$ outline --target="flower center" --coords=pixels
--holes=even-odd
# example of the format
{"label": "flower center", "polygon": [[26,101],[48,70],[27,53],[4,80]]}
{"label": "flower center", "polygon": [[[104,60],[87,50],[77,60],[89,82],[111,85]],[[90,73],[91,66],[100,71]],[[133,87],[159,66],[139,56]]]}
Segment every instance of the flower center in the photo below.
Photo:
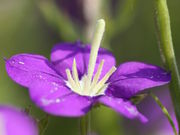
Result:
{"label": "flower center", "polygon": [[98,52],[103,35],[105,28],[105,23],[103,19],[101,19],[97,21],[96,30],[95,28],[94,36],[92,41],[92,45],[90,55],[88,67],[88,71],[79,81],[78,75],[76,63],[76,61],[74,58],[73,63],[72,69],[72,73],[71,75],[70,69],[66,69],[66,72],[68,80],[66,83],[69,88],[73,91],[81,95],[88,96],[94,96],[103,95],[108,85],[106,82],[108,79],[116,69],[114,66],[107,72],[101,80],[99,80],[103,68],[104,62],[106,60],[102,60],[100,63],[96,73],[95,74],[93,78],[93,74],[94,72],[97,56],[98,56]]}

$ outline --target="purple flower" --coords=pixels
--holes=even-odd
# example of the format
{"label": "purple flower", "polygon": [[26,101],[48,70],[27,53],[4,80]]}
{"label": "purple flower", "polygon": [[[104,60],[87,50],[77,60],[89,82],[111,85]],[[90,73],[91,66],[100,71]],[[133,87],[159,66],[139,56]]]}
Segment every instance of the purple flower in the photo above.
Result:
{"label": "purple flower", "polygon": [[38,135],[37,129],[34,121],[25,114],[24,113],[19,111],[14,108],[0,105],[0,135]]}
{"label": "purple flower", "polygon": [[[174,135],[174,133],[172,127],[169,122],[167,118],[163,113],[161,109],[157,104],[152,98],[153,97],[147,97],[146,99],[141,102],[142,103],[138,105],[139,110],[149,118],[149,120],[147,124],[138,123],[135,121],[130,121],[126,120],[124,124],[125,126],[125,130],[127,130],[127,134],[147,135]],[[169,92],[169,90],[165,88],[162,89],[156,92],[157,97],[158,96],[160,100],[167,109],[170,114],[172,118],[174,123],[177,130],[178,132],[178,126],[175,115],[172,102],[171,103],[171,98]],[[128,131],[129,127],[135,127],[130,130],[129,129]],[[152,107],[153,109],[155,111],[152,111]]]}
{"label": "purple flower", "polygon": [[[146,89],[165,84],[170,81],[170,74],[159,67],[139,62],[126,62],[115,68],[116,62],[114,56],[108,51],[100,47],[100,41],[102,37],[103,27],[97,25],[93,42],[91,48],[90,45],[83,46],[80,42],[72,43],[62,43],[58,44],[52,49],[50,61],[43,56],[30,54],[19,54],[12,57],[6,61],[6,69],[10,77],[16,82],[24,86],[29,88],[30,97],[35,103],[38,106],[45,111],[54,115],[76,117],[84,115],[93,107],[93,105],[99,102],[111,108],[130,119],[137,118],[144,122],[148,120],[140,113],[139,113],[135,105],[133,105],[129,99],[133,96],[142,92]],[[102,20],[100,20],[100,24],[102,25]]]}

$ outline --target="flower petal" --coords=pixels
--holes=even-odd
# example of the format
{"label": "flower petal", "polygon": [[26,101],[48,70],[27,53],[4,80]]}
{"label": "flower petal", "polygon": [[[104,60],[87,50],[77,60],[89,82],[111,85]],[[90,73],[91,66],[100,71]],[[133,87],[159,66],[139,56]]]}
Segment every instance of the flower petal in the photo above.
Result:
{"label": "flower petal", "polygon": [[66,79],[67,79],[66,73],[65,71],[68,67],[71,71],[72,68],[73,62],[74,57],[76,59],[78,74],[79,72],[79,76],[82,76],[84,73],[84,67],[83,50],[82,46],[79,41],[74,43],[62,43],[58,44],[52,49],[51,54],[51,60],[54,66],[58,72],[59,73]]}
{"label": "flower petal", "polygon": [[33,82],[31,81],[35,79],[35,75],[37,79],[36,73],[37,74],[38,74],[40,79],[41,77],[42,79],[41,73],[54,76],[58,76],[54,69],[53,71],[52,65],[49,62],[45,57],[39,55],[27,54],[19,54],[11,57],[10,59],[6,60],[6,70],[9,76],[16,82],[26,87],[27,87]]}
{"label": "flower petal", "polygon": [[110,107],[116,111],[117,112],[126,117],[130,119],[134,119],[137,118],[141,121],[143,122],[147,122],[148,121],[146,117],[140,113],[138,111],[135,105],[134,105],[129,101],[127,100],[126,102],[124,99],[120,98],[116,98],[105,96],[103,96],[98,99],[98,100],[105,105],[109,106]]}
{"label": "flower petal", "polygon": [[170,82],[171,77],[169,72],[168,74],[166,71],[159,67],[152,65],[139,62],[126,62],[128,63],[121,64],[109,80],[110,83],[108,92],[107,90],[106,93],[109,94],[110,94],[116,97],[130,98],[131,97],[141,92],[145,89],[166,84],[169,82]]}
{"label": "flower petal", "polygon": [[35,122],[30,118],[22,112],[19,111],[14,108],[0,105],[0,135],[38,135],[38,130],[37,130]]}
{"label": "flower petal", "polygon": [[35,103],[38,106],[46,112],[51,114],[60,116],[77,117],[81,116],[87,113],[90,109],[92,105],[92,101],[91,99],[87,97],[81,96],[73,92],[62,83],[57,80],[53,79],[51,81],[47,81],[47,82],[39,80],[40,81],[35,81],[31,86],[29,91],[30,93],[31,98]]}
{"label": "flower petal", "polygon": [[[116,61],[115,58],[112,53],[107,50],[103,48],[100,48],[98,52],[98,56],[96,62],[94,73],[95,74],[101,61],[104,59],[105,60],[104,63],[100,78],[102,78],[112,67],[116,65]],[[88,68],[90,53],[91,46],[87,45],[85,48],[85,52],[84,53],[86,69],[88,69]]]}

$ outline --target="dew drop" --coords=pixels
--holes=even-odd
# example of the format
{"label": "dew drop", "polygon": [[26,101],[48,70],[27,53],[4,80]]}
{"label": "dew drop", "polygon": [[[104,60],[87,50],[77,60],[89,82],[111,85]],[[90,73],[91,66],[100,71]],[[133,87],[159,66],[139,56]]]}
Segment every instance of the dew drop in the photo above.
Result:
{"label": "dew drop", "polygon": [[110,97],[108,97],[109,101],[111,101],[113,99]]}
{"label": "dew drop", "polygon": [[59,85],[55,82],[52,82],[52,85],[57,86]]}
{"label": "dew drop", "polygon": [[56,103],[60,103],[61,101],[58,97],[55,101]]}
{"label": "dew drop", "polygon": [[51,88],[50,93],[54,93],[55,91],[56,90],[52,89]]}
{"label": "dew drop", "polygon": [[10,62],[11,64],[15,64],[15,60],[11,60]]}
{"label": "dew drop", "polygon": [[89,100],[86,102],[89,104],[92,102]]}
{"label": "dew drop", "polygon": [[120,100],[116,103],[121,104],[121,101]]}
{"label": "dew drop", "polygon": [[44,106],[46,106],[54,102],[53,100],[49,99],[41,98],[41,101]]}
{"label": "dew drop", "polygon": [[26,64],[25,63],[21,61],[17,62],[22,65]]}
{"label": "dew drop", "polygon": [[42,75],[39,75],[39,78],[42,79],[43,79]]}
{"label": "dew drop", "polygon": [[52,82],[53,87],[54,86],[53,90],[54,92],[58,90],[59,85],[55,82]]}
{"label": "dew drop", "polygon": [[168,75],[168,73],[164,72],[163,71],[162,75]]}
{"label": "dew drop", "polygon": [[126,106],[125,107],[128,111],[130,113],[134,115],[136,115],[138,113],[136,109],[134,107]]}
{"label": "dew drop", "polygon": [[62,98],[61,101],[64,102],[65,100],[65,98]]}

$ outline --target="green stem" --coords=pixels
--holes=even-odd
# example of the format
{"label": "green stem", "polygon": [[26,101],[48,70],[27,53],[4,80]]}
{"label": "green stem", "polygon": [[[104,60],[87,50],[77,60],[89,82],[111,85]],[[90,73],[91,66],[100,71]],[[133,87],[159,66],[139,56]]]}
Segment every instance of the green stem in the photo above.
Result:
{"label": "green stem", "polygon": [[171,73],[171,77],[172,77],[170,85],[170,89],[171,97],[173,102],[176,115],[179,127],[180,130],[180,78],[178,69],[174,52],[172,38],[171,33],[170,18],[167,5],[167,1],[165,0],[154,0],[155,2],[155,9],[156,17],[157,27],[159,42],[160,50],[163,61],[168,71],[169,70]]}
{"label": "green stem", "polygon": [[175,125],[170,115],[165,107],[161,102],[157,96],[152,93],[150,93],[151,96],[159,106],[164,114],[168,119],[169,122],[173,129],[175,135],[178,135]]}
{"label": "green stem", "polygon": [[91,126],[91,112],[88,113],[88,114],[80,118],[80,135],[88,135],[89,132],[90,134],[91,129],[90,124]]}

